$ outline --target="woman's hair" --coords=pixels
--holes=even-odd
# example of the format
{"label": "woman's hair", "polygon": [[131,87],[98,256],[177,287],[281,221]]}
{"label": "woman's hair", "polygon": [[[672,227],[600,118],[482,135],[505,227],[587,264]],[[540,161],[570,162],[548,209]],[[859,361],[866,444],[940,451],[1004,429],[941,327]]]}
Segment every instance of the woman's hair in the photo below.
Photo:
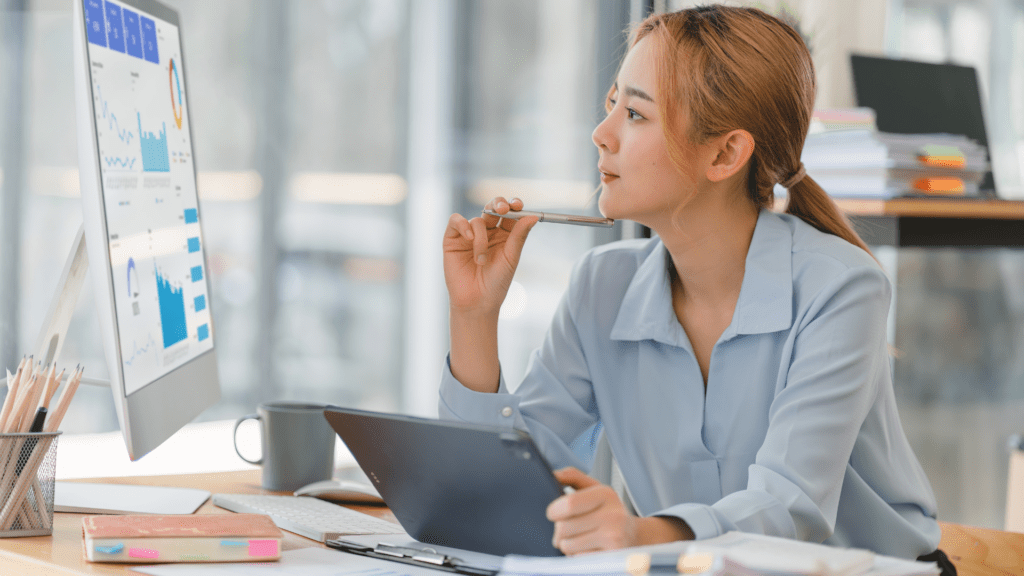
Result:
{"label": "woman's hair", "polygon": [[[653,39],[657,63],[658,100],[670,158],[682,168],[688,147],[742,128],[751,134],[756,146],[750,159],[748,193],[758,210],[772,206],[774,184],[792,179],[799,180],[788,189],[787,213],[795,215],[821,231],[834,234],[871,253],[826,192],[811,177],[793,178],[802,171],[801,154],[814,104],[816,85],[811,55],[799,33],[784,22],[756,8],[711,5],[649,16],[635,31],[631,46],[645,38]],[[689,129],[680,130],[684,113]]]}

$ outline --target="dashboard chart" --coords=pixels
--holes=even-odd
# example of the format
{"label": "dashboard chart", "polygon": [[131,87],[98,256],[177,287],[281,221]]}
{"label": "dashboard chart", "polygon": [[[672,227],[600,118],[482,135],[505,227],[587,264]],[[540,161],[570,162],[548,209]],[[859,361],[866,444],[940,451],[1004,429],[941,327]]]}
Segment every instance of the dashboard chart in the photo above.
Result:
{"label": "dashboard chart", "polygon": [[189,123],[178,27],[111,0],[80,0],[84,4],[99,164],[111,262],[121,363],[127,395],[213,348],[205,264]]}

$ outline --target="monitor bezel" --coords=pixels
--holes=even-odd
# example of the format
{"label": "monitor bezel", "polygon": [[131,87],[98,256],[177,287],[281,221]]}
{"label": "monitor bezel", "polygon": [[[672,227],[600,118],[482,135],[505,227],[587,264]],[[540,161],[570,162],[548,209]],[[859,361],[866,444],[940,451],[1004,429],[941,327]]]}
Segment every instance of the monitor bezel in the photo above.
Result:
{"label": "monitor bezel", "polygon": [[[221,398],[215,346],[173,370],[127,395],[123,370],[110,255],[93,91],[92,72],[86,29],[83,0],[73,0],[75,8],[74,29],[76,108],[78,128],[80,182],[86,242],[94,288],[100,328],[117,416],[130,459],[136,460],[152,450]],[[121,3],[176,26],[180,51],[182,83],[186,102],[190,102],[185,51],[178,14],[174,9],[153,0],[117,0]],[[213,320],[209,273],[205,279],[211,338],[217,335]],[[194,133],[190,113],[187,118],[194,179],[199,175],[195,164]],[[200,236],[204,239],[202,209],[196,201]],[[202,247],[203,267],[209,271],[205,241]]]}

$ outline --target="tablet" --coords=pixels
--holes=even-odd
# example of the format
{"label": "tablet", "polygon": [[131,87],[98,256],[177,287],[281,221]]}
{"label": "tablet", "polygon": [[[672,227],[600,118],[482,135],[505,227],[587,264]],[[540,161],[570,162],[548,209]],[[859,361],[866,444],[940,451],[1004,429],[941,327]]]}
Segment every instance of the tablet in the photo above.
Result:
{"label": "tablet", "polygon": [[325,417],[341,438],[407,533],[420,542],[498,555],[516,554],[540,556],[558,556],[562,553],[552,545],[554,524],[546,518],[546,507],[564,491],[529,435],[518,430],[333,407],[325,409]]}

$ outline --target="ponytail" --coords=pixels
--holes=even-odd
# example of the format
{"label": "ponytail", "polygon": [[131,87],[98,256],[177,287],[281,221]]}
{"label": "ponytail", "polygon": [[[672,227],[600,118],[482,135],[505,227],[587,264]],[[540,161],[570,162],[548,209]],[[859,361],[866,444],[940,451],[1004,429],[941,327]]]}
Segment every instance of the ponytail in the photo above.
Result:
{"label": "ponytail", "polygon": [[809,176],[804,176],[795,183],[788,187],[787,203],[785,213],[798,217],[820,231],[835,235],[857,246],[871,254],[870,250],[853,228],[849,221],[829,195]]}

